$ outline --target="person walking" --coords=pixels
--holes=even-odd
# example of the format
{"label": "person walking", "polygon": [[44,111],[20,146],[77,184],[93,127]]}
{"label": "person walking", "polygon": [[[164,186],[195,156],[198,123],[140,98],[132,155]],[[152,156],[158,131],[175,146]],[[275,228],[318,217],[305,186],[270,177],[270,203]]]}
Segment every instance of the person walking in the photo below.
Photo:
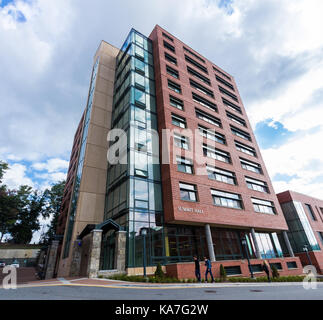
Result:
{"label": "person walking", "polygon": [[201,283],[200,265],[200,264],[199,260],[197,256],[195,256],[193,257],[195,264],[195,275],[199,283],[200,281]]}
{"label": "person walking", "polygon": [[267,276],[268,282],[271,282],[270,276],[270,272],[268,262],[265,260],[264,259],[263,265],[263,269],[265,272]]}
{"label": "person walking", "polygon": [[211,268],[212,268],[212,265],[210,260],[206,257],[204,257],[205,264],[206,268],[205,277],[205,281],[207,284],[207,277],[209,272],[211,277],[212,282],[214,282],[214,279]]}

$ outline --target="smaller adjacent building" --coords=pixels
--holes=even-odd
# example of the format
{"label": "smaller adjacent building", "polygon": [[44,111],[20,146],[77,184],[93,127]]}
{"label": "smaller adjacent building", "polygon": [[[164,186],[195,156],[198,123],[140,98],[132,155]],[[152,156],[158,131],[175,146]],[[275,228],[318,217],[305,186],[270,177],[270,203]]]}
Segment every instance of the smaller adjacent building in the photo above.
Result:
{"label": "smaller adjacent building", "polygon": [[288,234],[289,240],[295,255],[299,257],[303,265],[313,264],[319,273],[323,274],[323,201],[303,194],[292,191],[287,191],[277,194],[277,196],[279,201],[289,229]]}

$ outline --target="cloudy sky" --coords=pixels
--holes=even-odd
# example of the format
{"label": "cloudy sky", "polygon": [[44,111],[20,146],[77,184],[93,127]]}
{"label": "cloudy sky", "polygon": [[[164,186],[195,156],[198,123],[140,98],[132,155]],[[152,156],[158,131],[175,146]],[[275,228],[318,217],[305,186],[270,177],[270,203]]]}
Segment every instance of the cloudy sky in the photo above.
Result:
{"label": "cloudy sky", "polygon": [[93,56],[102,38],[119,48],[132,27],[148,36],[157,23],[220,66],[235,77],[276,191],[279,192],[290,189],[323,199],[323,37],[322,0],[136,0],[54,0],[0,0],[0,159],[8,162],[11,168],[4,180],[12,188],[21,184],[28,184],[38,188],[43,188],[65,177],[74,134],[86,102]]}

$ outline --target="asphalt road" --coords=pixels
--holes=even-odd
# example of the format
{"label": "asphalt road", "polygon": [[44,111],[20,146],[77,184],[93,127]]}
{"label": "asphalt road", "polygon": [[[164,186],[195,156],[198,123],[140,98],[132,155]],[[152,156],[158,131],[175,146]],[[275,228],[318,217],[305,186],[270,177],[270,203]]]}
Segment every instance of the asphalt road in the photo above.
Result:
{"label": "asphalt road", "polygon": [[122,288],[118,288],[82,286],[49,286],[12,289],[10,290],[0,289],[0,300],[210,300],[306,300],[323,300],[323,283],[319,283],[316,289],[305,290],[301,285],[286,285],[272,286],[268,285],[223,287],[186,288],[160,289],[134,288],[126,287]]}

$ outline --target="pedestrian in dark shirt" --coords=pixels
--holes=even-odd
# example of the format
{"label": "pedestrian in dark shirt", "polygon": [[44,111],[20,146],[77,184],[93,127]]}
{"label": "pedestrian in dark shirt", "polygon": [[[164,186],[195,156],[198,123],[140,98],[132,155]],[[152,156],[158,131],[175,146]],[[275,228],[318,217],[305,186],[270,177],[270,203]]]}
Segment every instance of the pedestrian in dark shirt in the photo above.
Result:
{"label": "pedestrian in dark shirt", "polygon": [[195,264],[195,275],[199,283],[200,281],[201,283],[200,265],[199,260],[197,257],[197,256],[195,256],[193,257]]}
{"label": "pedestrian in dark shirt", "polygon": [[211,277],[212,282],[214,282],[214,279],[211,268],[212,268],[212,265],[210,260],[206,257],[204,257],[205,264],[206,268],[205,277],[205,281],[207,284],[207,277],[209,272]]}
{"label": "pedestrian in dark shirt", "polygon": [[263,269],[265,272],[267,276],[268,282],[271,282],[270,275],[270,273],[267,261],[265,260],[263,264]]}

